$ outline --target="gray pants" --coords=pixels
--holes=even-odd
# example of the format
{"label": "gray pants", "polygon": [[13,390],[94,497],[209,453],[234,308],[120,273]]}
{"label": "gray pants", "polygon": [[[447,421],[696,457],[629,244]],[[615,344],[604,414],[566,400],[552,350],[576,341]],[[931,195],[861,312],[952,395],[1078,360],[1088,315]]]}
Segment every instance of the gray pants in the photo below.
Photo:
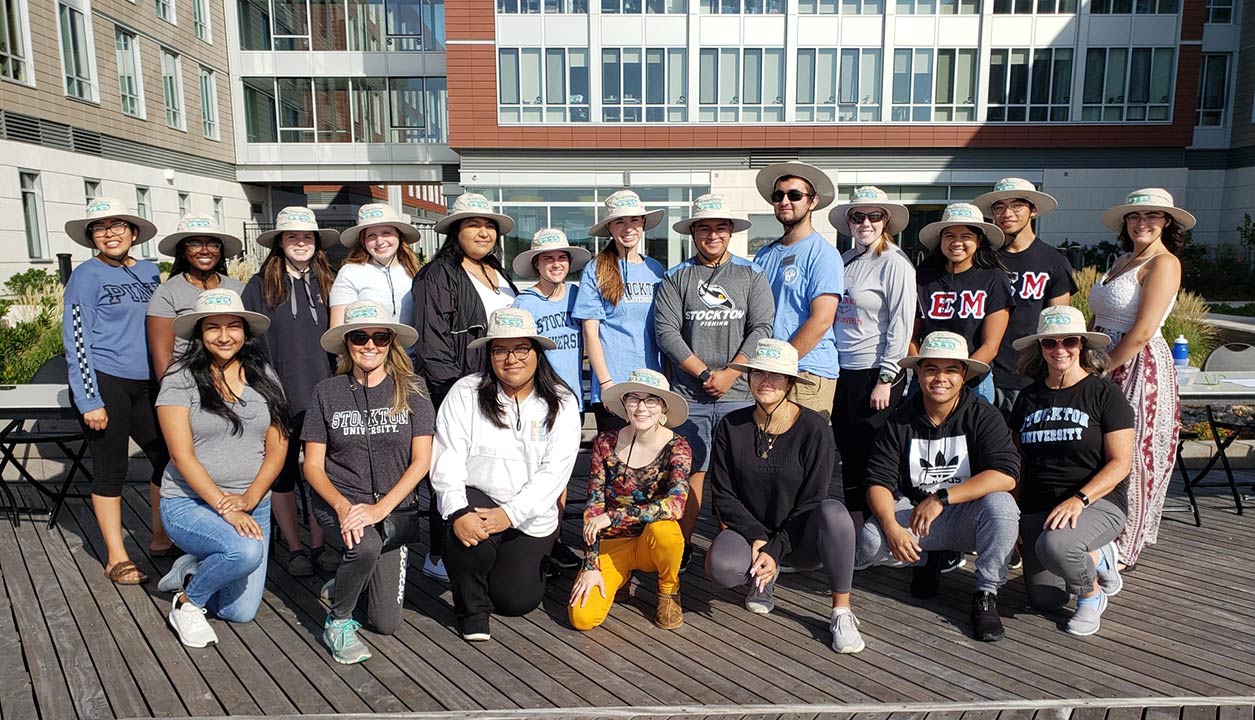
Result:
{"label": "gray pants", "polygon": [[[834,499],[826,499],[806,518],[801,543],[783,560],[802,572],[823,566],[831,593],[850,593],[852,584],[855,549],[855,532],[848,511],[842,503]],[[749,571],[752,559],[752,545],[738,532],[725,528],[712,543],[708,555],[708,569],[711,580],[721,587],[730,588],[750,583]]]}
{"label": "gray pants", "polygon": [[[1008,492],[995,492],[975,501],[950,505],[933,521],[929,534],[918,541],[921,549],[927,552],[940,551],[977,552],[975,571],[978,590],[995,593],[1007,580],[1008,562],[1019,532],[1019,510],[1013,497]],[[883,530],[876,518],[870,518],[864,525],[859,535],[859,563],[866,565],[898,565],[892,556]],[[908,527],[912,510],[908,508],[896,511],[896,520],[902,527]]]}
{"label": "gray pants", "polygon": [[1020,529],[1022,541],[1023,572],[1030,604],[1037,610],[1046,612],[1058,610],[1068,603],[1071,595],[1080,595],[1092,590],[1095,581],[1096,569],[1090,553],[1115,540],[1125,527],[1126,515],[1115,504],[1105,499],[1100,499],[1084,510],[1078,518],[1076,528],[1066,527],[1047,531],[1042,527],[1050,511],[1024,515],[1021,520]]}
{"label": "gray pants", "polygon": [[[382,553],[382,540],[376,529],[372,526],[365,529],[360,542],[350,549],[346,549],[336,574],[330,614],[336,620],[348,619],[360,607],[367,626],[379,634],[392,635],[401,626],[408,553],[408,548],[404,546]],[[328,534],[339,535],[340,531],[335,514],[322,503],[315,503],[315,515]]]}

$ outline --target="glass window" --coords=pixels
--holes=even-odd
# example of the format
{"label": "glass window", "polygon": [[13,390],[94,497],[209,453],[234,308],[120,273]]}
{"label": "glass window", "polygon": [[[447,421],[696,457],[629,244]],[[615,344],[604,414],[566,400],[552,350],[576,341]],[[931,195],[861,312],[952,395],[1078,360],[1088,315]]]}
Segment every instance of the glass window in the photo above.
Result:
{"label": "glass window", "polygon": [[310,11],[308,0],[271,0],[274,42],[274,50],[303,51],[310,49]]}
{"label": "glass window", "polygon": [[[152,219],[151,209],[149,196],[150,192],[148,187],[140,186],[136,186],[136,214],[141,217],[150,220]],[[154,242],[150,240],[141,244],[139,250],[140,256],[144,258],[150,258],[154,257],[153,251],[154,247]]]}
{"label": "glass window", "polygon": [[448,143],[447,128],[448,105],[447,77],[429,77],[424,79],[424,92],[426,103],[426,128],[425,141],[430,142]]}
{"label": "glass window", "polygon": [[688,112],[684,106],[687,80],[686,53],[685,48],[606,48],[602,50],[603,122],[684,122]]}
{"label": "glass window", "polygon": [[799,13],[804,14],[836,14],[838,11],[838,0],[799,0]]}
{"label": "glass window", "polygon": [[784,0],[701,0],[700,10],[704,14],[782,14],[784,10]]}
{"label": "glass window", "polygon": [[309,0],[309,28],[311,48],[315,51],[346,51],[348,38],[345,0]]}
{"label": "glass window", "polygon": [[155,6],[155,10],[157,17],[172,24],[176,22],[175,9],[175,5],[174,0],[154,0]]}
{"label": "glass window", "polygon": [[212,43],[211,20],[207,0],[192,0],[193,20],[194,30],[197,38],[207,43]]}
{"label": "glass window", "polygon": [[388,111],[389,103],[387,85],[385,78],[354,78],[352,82],[354,91],[354,101],[353,134],[356,142],[369,143],[384,143],[388,141]]}
{"label": "glass window", "polygon": [[293,142],[302,143],[315,141],[313,98],[312,82],[310,78],[279,78],[276,82],[278,93],[279,142]]}
{"label": "glass window", "polygon": [[[667,13],[676,14],[683,14],[688,12],[688,0],[600,0],[601,13],[606,14],[638,14],[642,13],[659,14]],[[581,1],[575,5],[580,9],[566,11],[569,12],[587,12],[586,3]],[[561,0],[545,0],[547,7],[550,2],[557,2]]]}
{"label": "glass window", "polygon": [[[589,98],[588,53],[586,49],[548,48],[544,50],[507,48],[498,50],[499,121],[505,123],[530,122],[587,122]],[[603,71],[603,77],[612,84],[603,88],[603,97],[614,96],[617,104],[621,88],[621,71]],[[618,50],[612,56],[603,52],[602,63],[613,61],[617,68]]]}
{"label": "glass window", "polygon": [[125,114],[143,119],[145,115],[142,91],[142,75],[138,41],[135,34],[118,27],[115,30],[115,45],[117,58],[121,107]]}
{"label": "glass window", "polygon": [[699,109],[699,121],[708,122],[780,122],[784,120],[784,50],[780,48],[725,48],[721,49],[702,49],[699,59],[699,102],[704,106]]}
{"label": "glass window", "polygon": [[66,94],[72,97],[95,102],[96,92],[93,69],[94,61],[89,33],[89,27],[85,19],[86,3],[75,2],[73,6],[64,0],[58,6],[59,28]]}
{"label": "glass window", "polygon": [[218,120],[218,109],[216,83],[216,72],[202,66],[199,72],[199,80],[201,100],[202,131],[205,138],[213,140],[219,139]]}
{"label": "glass window", "polygon": [[1091,48],[1087,50],[1081,120],[1086,121],[1165,121],[1170,119],[1174,55],[1174,48]]}
{"label": "glass window", "polygon": [[1178,12],[1178,0],[1093,0],[1090,10],[1092,14],[1174,14]]}
{"label": "glass window", "polygon": [[884,0],[841,0],[841,10],[842,14],[883,14],[884,10]]}
{"label": "glass window", "polygon": [[352,141],[349,78],[327,78],[319,77],[313,79],[314,85],[316,116],[316,126],[315,141],[322,143],[347,143]]}
{"label": "glass window", "polygon": [[245,122],[247,143],[272,143],[278,141],[278,130],[276,116],[277,106],[274,80],[269,78],[242,78]]}
{"label": "glass window", "polygon": [[422,78],[390,78],[390,125],[392,129],[392,142],[400,143],[421,142],[426,140],[426,123],[425,119],[426,99],[424,92]]}
{"label": "glass window", "polygon": [[379,52],[383,50],[383,4],[378,0],[346,0],[346,37],[349,50],[368,52]]}
{"label": "glass window", "polygon": [[181,60],[179,55],[163,47],[161,51],[161,65],[166,116],[166,122],[169,127],[181,130],[185,129],[184,120],[184,104],[182,88],[181,67]]}
{"label": "glass window", "polygon": [[995,122],[1008,121],[1068,121],[1070,113],[1072,74],[1072,48],[1046,48],[1034,50],[1018,48],[1014,49],[995,49],[991,51],[990,60],[989,91],[987,120]]}
{"label": "glass window", "polygon": [[1077,0],[993,0],[993,13],[1000,14],[1073,14],[1077,12]]}
{"label": "glass window", "polygon": [[[237,25],[239,34],[241,50],[260,51],[268,51],[272,49],[271,38],[271,17],[269,0],[237,0]],[[355,0],[350,0],[351,5]]]}
{"label": "glass window", "polygon": [[940,14],[944,15],[963,14],[979,14],[979,0],[896,0],[896,14],[914,14],[929,15]]}
{"label": "glass window", "polygon": [[1207,0],[1207,22],[1215,24],[1228,24],[1232,22],[1233,18],[1233,12],[1234,0]]}
{"label": "glass window", "polygon": [[797,97],[797,120],[803,122],[872,121],[880,119],[880,50],[849,48],[838,50],[834,48],[803,49],[798,50]]}
{"label": "glass window", "polygon": [[3,0],[3,7],[0,11],[0,77],[23,83],[29,82],[29,60],[26,44],[27,5],[25,0]]}
{"label": "glass window", "polygon": [[29,259],[41,259],[48,257],[42,191],[39,174],[34,172],[20,171],[19,175],[25,234]]}
{"label": "glass window", "polygon": [[1202,58],[1196,117],[1196,126],[1223,126],[1225,122],[1225,109],[1227,104],[1228,74],[1229,54],[1204,54]]}
{"label": "glass window", "polygon": [[385,16],[386,22],[387,49],[398,51],[416,51],[422,49],[422,33],[423,23],[422,0],[387,0]]}

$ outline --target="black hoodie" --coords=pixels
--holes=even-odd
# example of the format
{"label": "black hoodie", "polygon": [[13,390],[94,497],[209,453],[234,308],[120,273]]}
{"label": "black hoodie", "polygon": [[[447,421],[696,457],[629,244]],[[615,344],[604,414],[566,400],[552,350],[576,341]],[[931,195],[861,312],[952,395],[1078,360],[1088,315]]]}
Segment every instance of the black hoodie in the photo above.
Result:
{"label": "black hoodie", "polygon": [[1020,472],[1020,460],[1009,429],[999,411],[968,388],[963,388],[956,408],[940,427],[934,427],[924,412],[922,393],[917,393],[892,415],[880,432],[867,466],[867,484],[885,487],[917,504],[938,489],[955,486],[986,470],[996,470],[1018,480]]}

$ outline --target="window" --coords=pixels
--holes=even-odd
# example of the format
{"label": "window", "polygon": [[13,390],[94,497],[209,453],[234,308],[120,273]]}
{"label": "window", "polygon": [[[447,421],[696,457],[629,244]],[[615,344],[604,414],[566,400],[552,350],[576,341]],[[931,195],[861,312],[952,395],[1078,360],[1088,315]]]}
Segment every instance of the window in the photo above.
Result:
{"label": "window", "polygon": [[182,89],[181,68],[181,60],[178,54],[162,47],[161,54],[161,65],[167,126],[184,131],[184,105]]}
{"label": "window", "polygon": [[212,43],[211,19],[208,4],[208,0],[192,0],[193,20],[194,31],[197,38],[207,43]]}
{"label": "window", "polygon": [[1032,122],[1067,121],[1070,115],[1073,49],[1069,48],[1047,48],[1034,50],[1018,48],[1014,49],[995,49],[991,51],[987,119],[991,121],[1028,121]]}
{"label": "window", "polygon": [[799,13],[804,14],[836,14],[840,5],[840,13],[849,15],[866,14],[884,14],[884,0],[799,0]]}
{"label": "window", "polygon": [[[236,0],[241,49],[248,50],[389,52],[394,51],[443,51],[445,44],[444,0]],[[577,2],[586,4],[587,0],[543,0],[547,6]],[[538,0],[502,0],[526,6],[532,5]]]}
{"label": "window", "polygon": [[101,197],[101,182],[97,179],[84,178],[84,192],[85,204],[96,198]]}
{"label": "window", "polygon": [[546,14],[584,14],[589,12],[588,0],[542,0],[501,0],[497,0],[497,12],[503,14],[534,14],[542,12]]}
{"label": "window", "polygon": [[1160,48],[1091,48],[1087,50],[1081,121],[1165,121],[1170,119],[1174,55],[1174,49],[1170,47]]}
{"label": "window", "polygon": [[[545,48],[543,57],[541,49],[500,49],[498,53],[499,105],[499,120],[506,123],[573,122],[586,122],[590,121],[589,70],[588,50],[581,48]],[[607,93],[603,78],[603,97]],[[544,69],[541,73],[542,59]]]}
{"label": "window", "polygon": [[90,27],[86,20],[89,6],[85,0],[62,0],[58,5],[58,19],[66,95],[95,103],[97,98],[94,74],[94,60]]}
{"label": "window", "polygon": [[784,50],[780,48],[705,48],[701,50],[699,74],[699,122],[782,122],[784,118]]}
{"label": "window", "polygon": [[[152,216],[149,197],[150,192],[148,187],[140,186],[136,186],[136,214],[145,219],[151,220]],[[153,241],[149,240],[141,244],[139,254],[144,258],[150,258],[154,257],[153,250]]]}
{"label": "window", "polygon": [[1202,58],[1196,117],[1196,126],[1218,127],[1225,125],[1225,112],[1227,101],[1228,80],[1227,75],[1229,56],[1225,54],[1204,54]]}
{"label": "window", "polygon": [[190,197],[188,193],[180,192],[178,194],[178,210],[180,218],[186,215],[190,212]]}
{"label": "window", "polygon": [[226,228],[222,197],[212,197],[213,216],[215,221],[219,228]]}
{"label": "window", "polygon": [[218,121],[218,107],[216,93],[216,72],[202,66],[199,70],[199,80],[201,103],[202,133],[205,138],[213,140],[219,140]]}
{"label": "window", "polygon": [[[660,14],[665,13],[682,14],[688,12],[688,0],[600,0],[601,13],[606,14],[636,14],[643,13]],[[547,5],[551,0],[546,0]],[[520,0],[521,3],[528,0]]]}
{"label": "window", "polygon": [[0,11],[0,77],[22,83],[30,83],[29,70],[29,59],[26,45],[27,13],[27,5],[25,0],[3,0],[3,7]]}
{"label": "window", "polygon": [[20,188],[24,219],[24,227],[29,259],[43,259],[48,257],[42,190],[39,173],[19,171]]}
{"label": "window", "polygon": [[801,122],[830,122],[879,121],[881,93],[881,50],[849,48],[838,50],[834,48],[807,49],[798,49],[797,78],[797,120]]}
{"label": "window", "polygon": [[1207,18],[1206,22],[1214,24],[1228,24],[1232,22],[1233,18],[1233,10],[1234,0],[1207,0]]}
{"label": "window", "polygon": [[785,0],[701,0],[701,13],[706,14],[783,14]]}
{"label": "window", "polygon": [[248,143],[272,143],[278,141],[278,131],[276,117],[277,105],[274,79],[269,78],[242,78],[246,137]]}
{"label": "window", "polygon": [[176,24],[175,5],[175,0],[154,0],[155,6],[155,10],[157,17],[172,24]]}
{"label": "window", "polygon": [[993,0],[993,13],[998,14],[1054,14],[1058,13],[1073,14],[1077,12],[1077,0]]}
{"label": "window", "polygon": [[686,48],[605,48],[602,52],[602,121],[607,122],[683,122],[688,118],[685,102],[687,75]]}
{"label": "window", "polygon": [[896,14],[944,15],[967,14],[979,14],[979,0],[896,0]]}
{"label": "window", "polygon": [[124,114],[143,119],[145,115],[142,87],[142,74],[138,40],[135,34],[118,27],[115,31],[115,45],[117,57],[121,106]]}
{"label": "window", "polygon": [[447,79],[442,77],[420,78],[321,78],[243,78],[246,136],[250,143],[348,143],[390,143],[447,142]]}
{"label": "window", "polygon": [[897,49],[894,53],[891,121],[952,121],[969,122],[975,120],[976,49]]}
{"label": "window", "polygon": [[1093,0],[1090,12],[1094,14],[1174,14],[1178,12],[1178,0]]}

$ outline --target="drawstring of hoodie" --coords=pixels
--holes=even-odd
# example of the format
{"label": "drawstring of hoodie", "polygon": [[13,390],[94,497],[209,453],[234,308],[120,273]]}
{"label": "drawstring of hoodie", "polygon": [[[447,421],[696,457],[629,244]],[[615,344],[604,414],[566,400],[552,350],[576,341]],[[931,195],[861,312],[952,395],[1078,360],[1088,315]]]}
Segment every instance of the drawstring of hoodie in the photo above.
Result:
{"label": "drawstring of hoodie", "polygon": [[308,277],[309,271],[308,267],[298,274],[292,275],[290,269],[290,301],[292,317],[295,321],[298,315],[298,310],[296,286],[298,279],[302,282],[304,287],[308,308],[314,325],[318,326],[318,319],[316,309],[316,303],[311,290]]}

